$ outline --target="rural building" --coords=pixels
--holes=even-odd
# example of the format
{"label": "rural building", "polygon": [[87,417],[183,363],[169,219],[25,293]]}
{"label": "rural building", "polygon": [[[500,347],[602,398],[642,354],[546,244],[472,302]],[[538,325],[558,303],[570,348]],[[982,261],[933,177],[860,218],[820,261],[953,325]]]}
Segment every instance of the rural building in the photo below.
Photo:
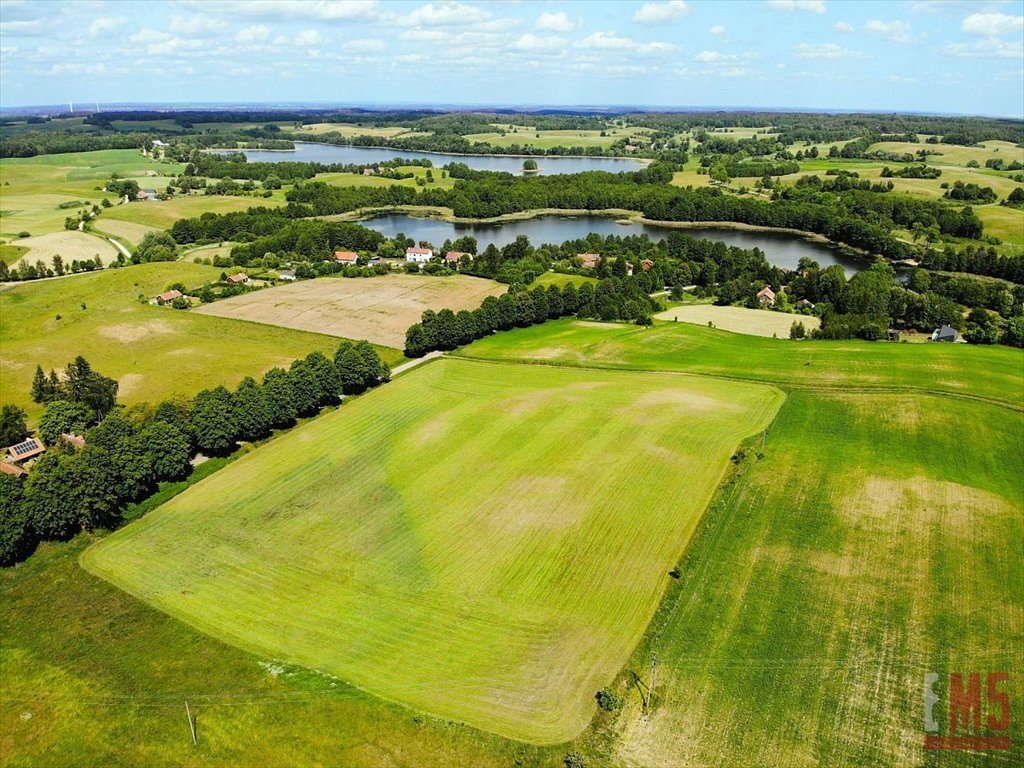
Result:
{"label": "rural building", "polygon": [[296,273],[292,270],[283,270],[278,272],[278,278],[282,280],[290,281],[294,281],[296,278]]}
{"label": "rural building", "polygon": [[896,342],[900,341],[901,334],[900,330],[892,328],[887,329],[887,337],[888,341]]}
{"label": "rural building", "polygon": [[144,201],[157,200],[157,194],[156,190],[150,189],[140,189],[136,194],[136,199],[139,200]]}
{"label": "rural building", "polygon": [[229,285],[233,286],[236,285],[249,283],[250,279],[248,275],[244,273],[238,273],[228,277],[225,282]]}
{"label": "rural building", "polygon": [[358,261],[358,253],[350,251],[335,251],[334,256],[334,261],[343,265],[357,265]]}
{"label": "rural building", "polygon": [[797,309],[814,309],[814,303],[806,299],[800,299],[796,304]]}
{"label": "rural building", "polygon": [[596,268],[600,259],[600,254],[590,253],[579,253],[576,257],[581,263],[584,268],[589,268],[593,269]]}
{"label": "rural building", "polygon": [[654,265],[654,261],[644,258],[640,263],[642,270],[646,272],[650,270]]}
{"label": "rural building", "polygon": [[17,463],[25,461],[45,452],[45,447],[40,440],[31,437],[23,441],[7,448],[7,457],[9,462]]}
{"label": "rural building", "polygon": [[81,450],[85,445],[85,441],[84,437],[71,433],[61,433],[61,439],[66,443],[77,450]]}
{"label": "rural building", "polygon": [[27,474],[24,470],[17,466],[8,462],[0,461],[0,473],[8,474],[17,477],[25,477]]}
{"label": "rural building", "polygon": [[433,255],[433,249],[414,247],[406,249],[406,262],[423,263],[429,262]]}
{"label": "rural building", "polygon": [[458,264],[462,258],[468,257],[467,260],[471,260],[471,255],[467,253],[463,252],[450,251],[445,254],[445,260],[449,265]]}
{"label": "rural building", "polygon": [[759,303],[763,306],[774,306],[776,298],[775,292],[769,287],[765,286],[762,290],[757,293],[756,297]]}
{"label": "rural building", "polygon": [[369,176],[374,175],[374,173],[373,169],[369,168],[364,168],[362,172],[363,177],[364,176]]}
{"label": "rural building", "polygon": [[181,297],[184,295],[179,291],[175,289],[158,295],[155,299],[156,303],[161,306],[164,306],[171,303],[176,299]]}
{"label": "rural building", "polygon": [[155,139],[152,143],[154,148],[165,148],[170,146],[170,144],[166,143],[159,139]]}
{"label": "rural building", "polygon": [[944,325],[940,328],[935,330],[931,336],[931,341],[942,342],[957,342],[962,341],[957,330],[948,325]]}

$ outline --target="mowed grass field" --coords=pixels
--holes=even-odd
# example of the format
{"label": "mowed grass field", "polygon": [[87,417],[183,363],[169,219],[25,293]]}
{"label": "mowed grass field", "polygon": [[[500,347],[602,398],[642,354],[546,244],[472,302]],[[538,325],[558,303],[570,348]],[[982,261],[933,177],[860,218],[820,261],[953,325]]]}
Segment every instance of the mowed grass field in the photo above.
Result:
{"label": "mowed grass field", "polygon": [[621,766],[834,766],[1019,766],[1024,727],[1014,708],[1011,724],[1012,751],[929,753],[924,750],[922,695],[925,673],[938,672],[936,719],[949,734],[948,673],[982,672],[983,702],[986,672],[1009,671],[1011,681],[1001,687],[1015,703],[1024,698],[1024,514],[1024,491],[1020,473],[1024,460],[1024,417],[1000,407],[935,396],[846,395],[838,393],[790,393],[763,446],[764,459],[751,465],[706,514],[701,533],[683,564],[679,590],[664,604],[654,636],[629,667],[649,677],[650,654],[658,654],[658,683],[651,711],[643,715],[635,692],[615,728],[610,764]]}
{"label": "mowed grass field", "polygon": [[424,366],[388,385],[253,452],[84,552],[84,567],[175,618],[258,655],[330,673],[383,698],[516,739],[541,744],[561,743],[581,733],[595,712],[594,694],[617,675],[643,632],[738,443],[768,426],[783,398],[780,390],[746,383],[688,380],[657,374],[577,370],[443,360]]}
{"label": "mowed grass field", "polygon": [[1009,404],[1016,409],[1024,409],[1024,350],[995,346],[844,341],[793,342],[786,339],[743,337],[684,323],[663,323],[647,329],[624,325],[562,320],[483,338],[456,354],[488,360],[512,360],[574,366],[683,372],[773,383],[789,389],[835,387],[873,391],[932,392],[954,394]]}
{"label": "mowed grass field", "polygon": [[34,264],[41,259],[47,267],[52,267],[52,258],[58,255],[62,258],[66,268],[70,268],[73,261],[93,260],[98,255],[105,266],[115,260],[119,250],[104,237],[86,232],[64,230],[17,240],[18,247],[28,249],[17,263],[29,263]]}
{"label": "mowed grass field", "polygon": [[656,319],[673,322],[682,322],[704,326],[712,323],[714,328],[750,335],[788,339],[791,327],[794,322],[802,322],[808,332],[821,326],[817,316],[796,315],[787,313],[728,306],[717,306],[709,304],[697,304],[674,307],[655,315]]}
{"label": "mowed grass field", "polygon": [[426,309],[438,310],[448,308],[454,311],[477,308],[485,297],[506,293],[506,286],[489,280],[461,275],[439,276],[394,274],[365,279],[332,277],[292,282],[265,290],[245,294],[198,307],[191,313],[243,320],[349,338],[364,339],[384,346],[404,348],[406,329],[419,320]]}
{"label": "mowed grass field", "polygon": [[[339,339],[330,336],[223,319],[139,303],[138,296],[152,297],[177,280],[191,286],[218,279],[222,269],[182,262],[139,265],[50,280],[15,284],[0,293],[0,402],[17,404],[36,417],[42,409],[28,398],[35,366],[60,369],[81,353],[98,371],[119,381],[119,403],[155,402],[175,394],[189,394],[221,384],[232,387],[246,375],[258,376],[273,366],[288,366],[292,360],[315,350],[333,353]],[[403,358],[397,349],[380,350],[392,365]]]}

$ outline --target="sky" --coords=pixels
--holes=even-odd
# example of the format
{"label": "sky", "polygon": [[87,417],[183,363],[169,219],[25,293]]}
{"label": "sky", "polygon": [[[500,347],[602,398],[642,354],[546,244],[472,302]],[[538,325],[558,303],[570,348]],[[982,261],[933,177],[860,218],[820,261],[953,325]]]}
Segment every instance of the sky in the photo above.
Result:
{"label": "sky", "polygon": [[712,1],[512,0],[400,0],[0,0],[0,107],[78,102],[81,108],[99,103],[326,102],[354,104],[597,105],[697,108],[702,106],[908,111],[1024,117],[1024,0],[746,0]]}

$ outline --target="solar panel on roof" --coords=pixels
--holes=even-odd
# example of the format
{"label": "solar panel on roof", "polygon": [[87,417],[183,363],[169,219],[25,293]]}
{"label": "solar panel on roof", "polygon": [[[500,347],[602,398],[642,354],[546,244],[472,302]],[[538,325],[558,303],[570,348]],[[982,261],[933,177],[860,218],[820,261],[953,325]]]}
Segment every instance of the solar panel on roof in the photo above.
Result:
{"label": "solar panel on roof", "polygon": [[40,446],[37,440],[33,439],[29,439],[12,447],[12,451],[18,456],[22,456],[28,453],[38,450]]}

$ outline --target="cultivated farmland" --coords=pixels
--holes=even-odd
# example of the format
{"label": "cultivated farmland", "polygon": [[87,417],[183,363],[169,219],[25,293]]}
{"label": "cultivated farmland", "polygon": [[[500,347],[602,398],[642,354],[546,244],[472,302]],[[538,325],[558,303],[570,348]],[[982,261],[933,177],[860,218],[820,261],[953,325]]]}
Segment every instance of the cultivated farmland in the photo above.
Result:
{"label": "cultivated farmland", "polygon": [[[222,384],[233,386],[245,375],[257,376],[272,367],[284,365],[315,350],[331,352],[338,346],[338,338],[283,328],[274,328],[153,306],[138,298],[148,299],[178,280],[190,286],[218,279],[221,269],[182,262],[145,264],[11,286],[0,292],[0,401],[19,405],[35,416],[42,408],[29,400],[29,390],[36,364],[60,369],[80,353],[99,371],[120,380],[119,401],[123,403],[155,402],[175,394],[194,394],[197,390]],[[403,358],[396,349],[379,350],[391,365]]]}
{"label": "cultivated farmland", "polygon": [[98,255],[105,266],[114,260],[119,252],[116,247],[104,237],[79,231],[61,231],[30,237],[17,241],[18,246],[29,249],[24,255],[21,261],[33,264],[38,260],[42,260],[47,267],[51,267],[53,256],[61,256],[66,267],[70,268],[73,261],[92,261]]}
{"label": "cultivated farmland", "polygon": [[637,373],[588,371],[442,360],[428,365],[244,457],[86,552],[84,566],[161,610],[243,649],[337,675],[387,699],[511,737],[542,744],[562,742],[579,734],[594,713],[594,694],[617,675],[646,626],[737,444],[768,425],[783,397],[772,387]]}
{"label": "cultivated farmland", "polygon": [[506,287],[492,281],[460,275],[441,277],[394,274],[366,279],[324,278],[297,282],[239,296],[199,307],[193,313],[244,320],[356,339],[366,339],[377,344],[400,348],[404,346],[406,328],[419,321],[424,310],[448,308],[454,311],[477,308],[485,297],[505,293]]}

